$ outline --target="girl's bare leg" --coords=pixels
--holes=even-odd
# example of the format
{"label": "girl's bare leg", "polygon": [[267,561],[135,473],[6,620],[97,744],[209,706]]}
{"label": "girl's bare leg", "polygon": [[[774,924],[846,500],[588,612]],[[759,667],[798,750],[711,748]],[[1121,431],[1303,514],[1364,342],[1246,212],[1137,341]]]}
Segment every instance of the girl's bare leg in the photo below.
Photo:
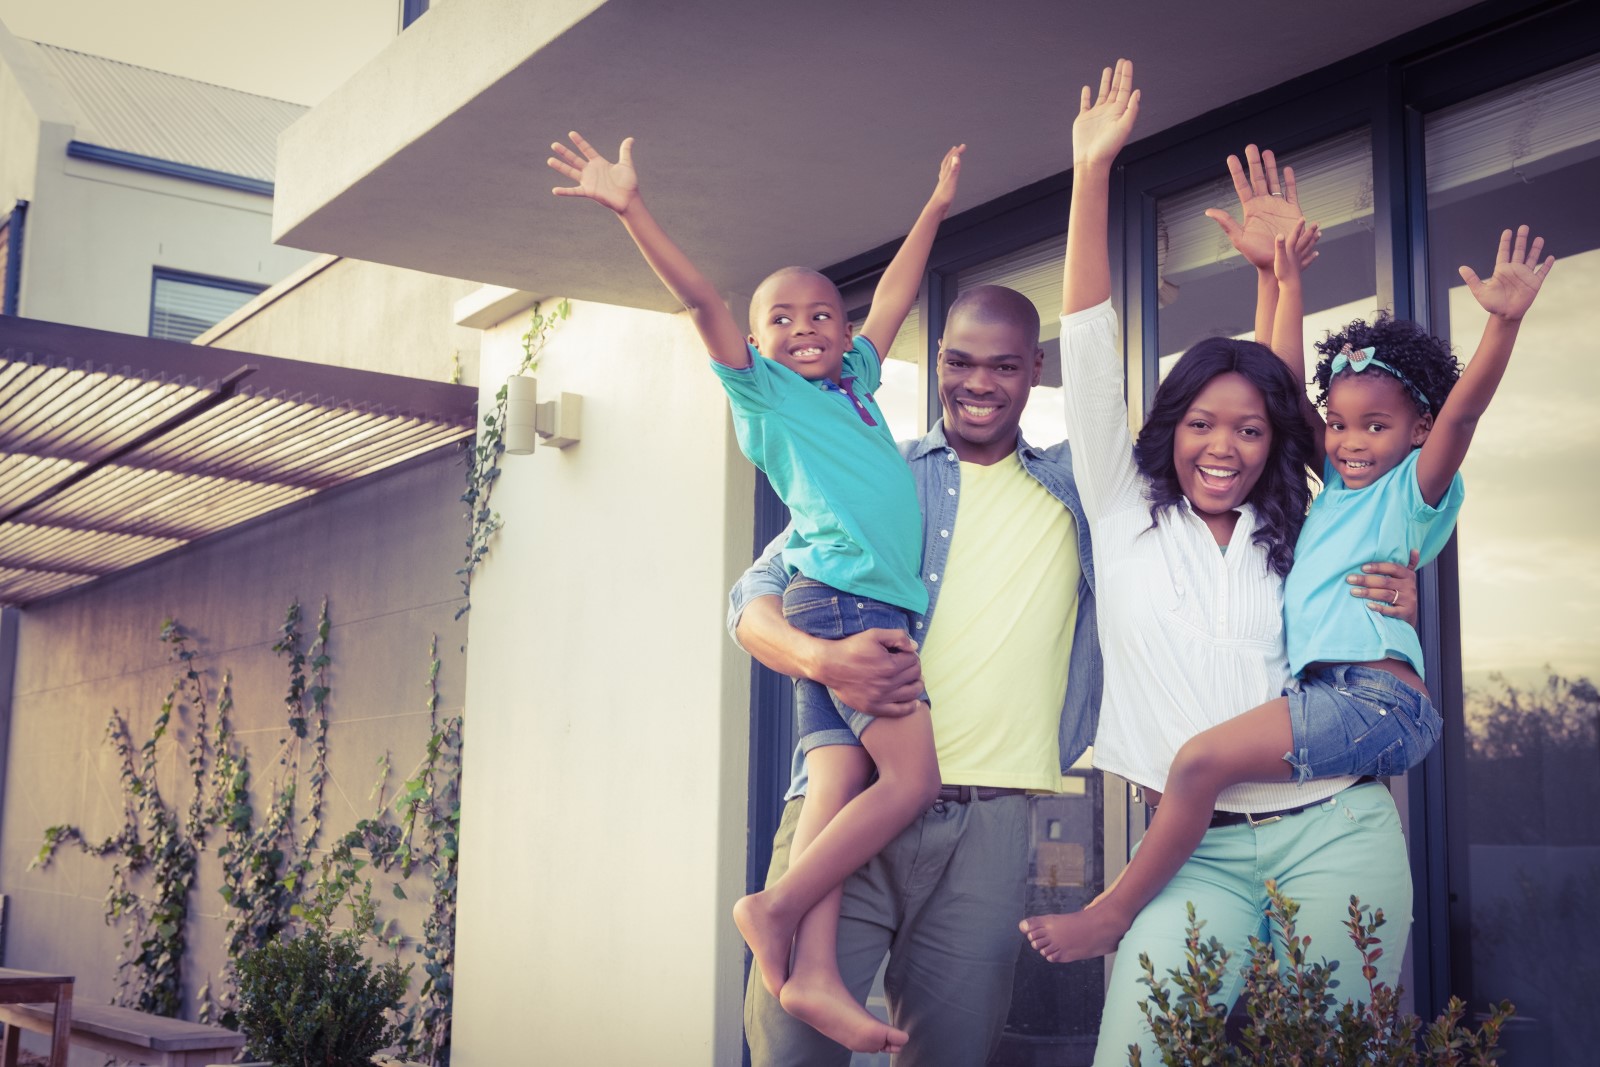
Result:
{"label": "girl's bare leg", "polygon": [[[879,776],[828,820],[775,885],[738,901],[734,917],[757,959],[769,989],[774,984],[763,955],[782,958],[782,974],[788,971],[788,947],[799,929],[794,972],[778,983],[778,996],[785,1009],[837,1042],[858,1051],[897,1051],[908,1036],[872,1016],[851,996],[838,976],[836,947],[839,889],[846,877],[883,848],[935,800],[940,785],[927,706],[920,704],[918,710],[902,718],[881,718],[861,735],[865,750]],[[839,774],[832,766],[835,752],[861,753],[846,746],[824,746],[807,754],[814,789],[820,772],[826,777]],[[813,797],[809,788],[794,846],[799,851]]]}
{"label": "girl's bare leg", "polygon": [[1281,697],[1192,737],[1174,759],[1160,804],[1137,852],[1110,887],[1081,912],[1030,917],[1020,923],[1032,946],[1051,962],[1066,962],[1106,955],[1114,951],[1136,916],[1186,862],[1208,829],[1218,794],[1228,786],[1249,781],[1285,781],[1294,773],[1282,756],[1293,747],[1287,699]]}

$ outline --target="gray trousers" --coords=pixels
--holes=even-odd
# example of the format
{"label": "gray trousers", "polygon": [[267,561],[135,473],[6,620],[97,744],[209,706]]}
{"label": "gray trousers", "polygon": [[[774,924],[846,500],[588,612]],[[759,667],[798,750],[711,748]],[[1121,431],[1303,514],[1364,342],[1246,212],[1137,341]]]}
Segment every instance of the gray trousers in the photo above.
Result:
{"label": "gray trousers", "polygon": [[[982,1067],[998,1044],[1008,1012],[1018,952],[1025,942],[1017,926],[1023,915],[1030,848],[1027,799],[1021,795],[961,804],[939,801],[845,883],[838,943],[840,970],[846,986],[864,1004],[884,955],[889,955],[884,985],[893,1024],[909,1032],[909,1044],[895,1059],[896,1067]],[[849,1064],[851,1052],[784,1013],[753,967],[745,998],[745,1027],[754,1067],[812,1067]],[[776,836],[766,884],[771,885],[784,873],[803,798],[788,802]]]}

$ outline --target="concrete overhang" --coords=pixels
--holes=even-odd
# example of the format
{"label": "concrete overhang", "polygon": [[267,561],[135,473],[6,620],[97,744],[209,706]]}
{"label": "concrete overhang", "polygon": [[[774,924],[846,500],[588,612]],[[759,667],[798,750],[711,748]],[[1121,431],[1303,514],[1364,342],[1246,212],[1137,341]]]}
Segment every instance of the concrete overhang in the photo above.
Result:
{"label": "concrete overhang", "polygon": [[524,290],[661,310],[675,306],[604,208],[549,194],[562,179],[544,166],[550,143],[576,128],[610,156],[625,135],[637,136],[635,158],[652,211],[711,279],[729,295],[744,295],[774,266],[835,264],[905,233],[931,189],[939,158],[951,143],[968,142],[957,212],[1068,169],[1079,87],[1119,53],[1133,56],[1144,97],[1139,133],[1146,136],[1368,48],[1469,5],[1459,0],[1351,0],[1323,5],[1241,0],[1160,0],[1112,5],[1030,0],[996,2],[816,0],[781,5],[743,0],[541,0],[452,0],[429,11],[370,65],[286,131],[280,142],[274,233],[280,243]]}

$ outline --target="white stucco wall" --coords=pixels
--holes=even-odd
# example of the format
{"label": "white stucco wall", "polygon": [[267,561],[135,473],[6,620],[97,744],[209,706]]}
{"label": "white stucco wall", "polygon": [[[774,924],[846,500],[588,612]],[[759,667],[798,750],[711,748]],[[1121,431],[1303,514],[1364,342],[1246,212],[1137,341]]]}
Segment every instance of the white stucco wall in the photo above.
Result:
{"label": "white stucco wall", "polygon": [[154,266],[263,285],[278,281],[312,258],[309,253],[270,244],[271,202],[269,197],[66,156],[71,127],[47,125],[40,128],[39,164],[33,200],[29,210],[19,312],[28,317],[142,335],[148,332]]}
{"label": "white stucco wall", "polygon": [[[0,147],[0,200],[0,214],[8,214],[18,200],[31,200],[34,195],[35,162],[37,158],[40,121],[30,104],[14,68],[0,61]],[[4,59],[4,52],[0,50],[0,60]]]}
{"label": "white stucco wall", "polygon": [[[95,842],[117,831],[124,816],[118,762],[103,736],[112,708],[126,715],[136,746],[146,740],[176,670],[158,638],[164,619],[175,618],[189,631],[209,692],[231,670],[235,737],[249,754],[257,822],[271,798],[285,729],[286,664],[272,649],[291,599],[300,599],[309,641],[323,596],[330,602],[329,771],[321,846],[325,848],[384,803],[371,795],[380,754],[393,757],[387,797],[415,770],[430,736],[425,700],[430,637],[438,637],[440,717],[463,713],[465,622],[454,619],[463,597],[455,571],[462,554],[462,458],[453,448],[336,491],[101,583],[19,611],[8,757],[0,806],[0,891],[10,896],[4,963],[7,967],[76,975],[75,999],[106,1004],[114,992],[122,932],[102,919],[112,863],[65,847],[48,870],[29,868],[49,825],[76,824]],[[192,891],[183,976],[185,1015],[193,1018],[198,987],[222,974],[228,914],[219,895],[222,834],[213,831]],[[193,708],[184,708],[159,750],[158,783],[172,806],[182,811],[193,796],[184,761],[195,720]],[[412,877],[408,901],[395,900],[381,875],[377,880],[379,907],[410,937],[422,933],[428,888],[425,874]],[[105,1055],[74,1047],[70,1067],[100,1067]],[[38,1051],[48,1043],[28,1035],[28,1048]],[[421,982],[420,967],[412,973],[412,993]],[[408,946],[401,961],[417,959]]]}
{"label": "white stucco wall", "polygon": [[457,380],[468,385],[477,385],[477,356],[481,332],[452,322],[456,301],[480,288],[476,283],[340,257],[319,256],[198,337],[195,342],[224,348],[439,381]]}
{"label": "white stucco wall", "polygon": [[[729,912],[742,887],[746,841],[749,662],[723,631],[725,590],[750,559],[754,472],[737,452],[722,396],[687,317],[577,303],[546,352],[537,376],[541,398],[564,390],[583,394],[582,441],[570,449],[506,457],[493,505],[507,522],[474,590],[468,672],[454,1057],[456,1067],[500,1067],[505,1064],[721,1064],[738,1062],[743,950]],[[520,356],[526,314],[486,333],[481,355],[483,409]]]}

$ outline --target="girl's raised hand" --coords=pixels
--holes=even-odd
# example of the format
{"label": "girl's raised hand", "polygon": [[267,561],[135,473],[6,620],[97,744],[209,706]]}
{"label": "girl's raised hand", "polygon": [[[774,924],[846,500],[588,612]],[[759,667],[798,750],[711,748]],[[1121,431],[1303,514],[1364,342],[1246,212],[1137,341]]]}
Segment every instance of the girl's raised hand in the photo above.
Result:
{"label": "girl's raised hand", "polygon": [[558,142],[550,145],[556,155],[547,159],[547,166],[579,184],[573,187],[554,187],[552,193],[558,196],[576,196],[591,199],[621,215],[638,198],[638,177],[631,160],[632,136],[622,140],[616,164],[607,160],[575,131],[569,131],[569,137],[582,156]]}
{"label": "girl's raised hand", "polygon": [[1274,237],[1274,249],[1273,268],[1275,276],[1280,285],[1298,280],[1303,269],[1319,254],[1315,250],[1315,246],[1320,239],[1320,231],[1315,224],[1308,224],[1304,218],[1297,219],[1292,229],[1286,234],[1279,234]]}
{"label": "girl's raised hand", "polygon": [[1461,266],[1458,271],[1474,297],[1487,312],[1509,321],[1519,321],[1534,301],[1555,260],[1553,255],[1540,261],[1545,239],[1537,237],[1528,245],[1529,226],[1522,225],[1517,228],[1513,244],[1513,231],[1506,229],[1500,237],[1493,273],[1487,281],[1483,280],[1468,266]]}
{"label": "girl's raised hand", "polygon": [[1140,92],[1133,88],[1133,63],[1126,59],[1118,59],[1114,68],[1103,69],[1098,95],[1091,99],[1091,87],[1084,86],[1081,93],[1080,112],[1073,125],[1072,135],[1075,164],[1109,164],[1127,142],[1137,116],[1140,98]]}
{"label": "girl's raised hand", "polygon": [[956,194],[960,171],[961,158],[966,148],[965,143],[950,148],[941,161],[935,190],[929,202],[947,209],[953,202]]}

